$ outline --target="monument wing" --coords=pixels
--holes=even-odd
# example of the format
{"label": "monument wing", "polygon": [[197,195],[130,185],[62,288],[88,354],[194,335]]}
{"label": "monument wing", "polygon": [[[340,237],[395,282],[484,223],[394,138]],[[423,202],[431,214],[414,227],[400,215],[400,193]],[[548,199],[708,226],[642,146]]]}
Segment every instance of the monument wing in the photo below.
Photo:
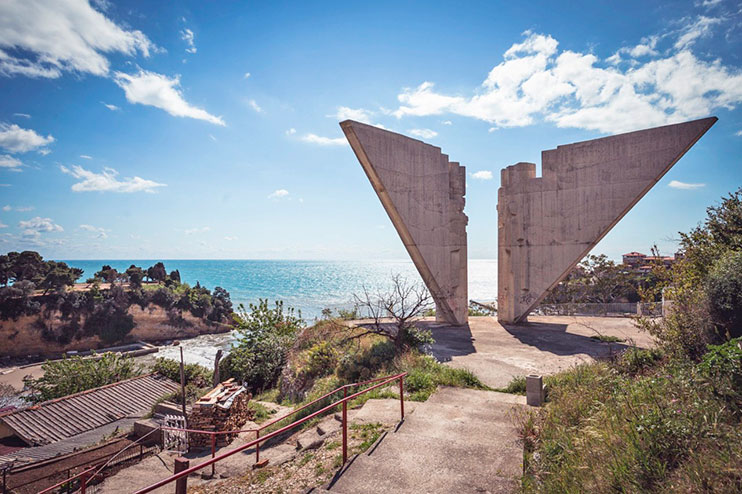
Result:
{"label": "monument wing", "polygon": [[464,324],[468,321],[466,216],[463,212],[465,188],[465,168],[449,161],[439,148],[405,136],[354,121],[348,120],[340,123],[342,129],[436,304],[436,319],[452,324]]}
{"label": "monument wing", "polygon": [[667,172],[718,119],[713,117],[566,145],[542,152],[542,177],[536,177],[536,165],[531,163],[518,163],[502,170],[500,188],[498,192],[498,319],[502,322],[520,322],[544,298],[548,291],[563,279],[575,266]]}

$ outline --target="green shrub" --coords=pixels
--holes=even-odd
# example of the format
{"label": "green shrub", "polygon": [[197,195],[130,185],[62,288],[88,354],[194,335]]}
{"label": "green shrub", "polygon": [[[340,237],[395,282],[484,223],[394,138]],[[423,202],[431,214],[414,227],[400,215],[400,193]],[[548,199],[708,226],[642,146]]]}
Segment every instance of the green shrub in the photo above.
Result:
{"label": "green shrub", "polygon": [[29,392],[27,399],[33,402],[41,402],[113,383],[139,375],[142,371],[136,364],[133,358],[114,353],[108,352],[101,355],[98,359],[76,356],[55,361],[46,361],[42,366],[43,376],[35,379],[30,377],[24,378],[24,383]]}
{"label": "green shrub", "polygon": [[650,370],[659,362],[662,357],[661,351],[656,349],[643,349],[635,347],[631,347],[622,353],[615,361],[615,367],[622,372],[631,375],[636,375]]}
{"label": "green shrub", "polygon": [[497,388],[496,391],[506,393],[521,395],[526,395],[526,376],[514,376],[511,380],[505,387],[501,388]]}
{"label": "green shrub", "polygon": [[713,388],[715,394],[723,399],[739,414],[742,409],[742,338],[737,338],[721,345],[712,345],[704,356],[702,361],[699,365],[699,370],[706,377]]}
{"label": "green shrub", "polygon": [[387,340],[375,342],[368,350],[362,350],[358,353],[353,353],[349,352],[341,357],[336,372],[338,377],[344,382],[348,383],[364,381],[372,378],[383,365],[391,361],[397,354],[394,342]]}
{"label": "green shrub", "polygon": [[258,304],[249,304],[249,310],[240,304],[234,318],[234,324],[238,334],[239,346],[251,348],[258,340],[271,336],[293,340],[300,329],[304,326],[304,322],[301,318],[301,313],[290,307],[284,308],[284,301],[276,301],[274,309],[269,308],[267,299],[260,299]]}
{"label": "green shrub", "polygon": [[418,369],[414,369],[406,376],[406,387],[409,393],[414,393],[420,391],[427,391],[435,389],[436,385],[430,373],[426,373],[424,370]]}
{"label": "green shrub", "polygon": [[307,351],[306,358],[306,362],[302,370],[304,373],[313,377],[321,377],[333,372],[337,364],[337,352],[330,342],[325,341],[316,344]]}
{"label": "green shrub", "polygon": [[235,347],[220,363],[220,375],[223,379],[234,378],[239,382],[243,383],[254,393],[259,393],[275,386],[286,362],[286,343],[283,339],[275,337],[266,337],[255,342],[251,348],[243,347]]}
{"label": "green shrub", "polygon": [[432,332],[427,329],[422,329],[415,326],[402,329],[402,334],[397,346],[401,345],[404,347],[423,351],[427,351],[435,342],[432,336]]}
{"label": "green shrub", "polygon": [[716,324],[731,338],[742,336],[742,251],[730,251],[717,260],[709,273],[706,283],[706,290],[708,298],[710,314]]}
{"label": "green shrub", "polygon": [[[199,388],[210,387],[213,383],[213,372],[207,368],[198,364],[184,364],[184,376],[186,385],[192,384]],[[176,382],[180,383],[180,363],[176,360],[159,357],[156,360],[151,370]]]}

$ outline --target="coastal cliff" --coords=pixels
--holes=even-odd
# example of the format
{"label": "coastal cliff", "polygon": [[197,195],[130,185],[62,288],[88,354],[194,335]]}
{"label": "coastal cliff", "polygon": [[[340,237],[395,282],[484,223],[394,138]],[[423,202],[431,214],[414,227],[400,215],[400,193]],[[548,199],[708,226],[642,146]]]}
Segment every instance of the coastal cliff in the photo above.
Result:
{"label": "coastal cliff", "polygon": [[[72,350],[79,351],[102,348],[110,345],[103,342],[99,336],[83,336],[64,344],[43,338],[44,329],[54,331],[64,324],[58,312],[54,311],[46,317],[40,318],[40,315],[22,316],[16,319],[0,320],[0,357],[11,357],[15,358],[33,355],[49,356],[56,355]],[[144,310],[136,305],[130,306],[127,311],[133,318],[136,325],[121,343],[141,340],[151,342],[167,340],[189,338],[205,334],[224,333],[231,330],[230,325],[196,317],[185,311],[178,321],[173,321],[166,310],[151,303]]]}

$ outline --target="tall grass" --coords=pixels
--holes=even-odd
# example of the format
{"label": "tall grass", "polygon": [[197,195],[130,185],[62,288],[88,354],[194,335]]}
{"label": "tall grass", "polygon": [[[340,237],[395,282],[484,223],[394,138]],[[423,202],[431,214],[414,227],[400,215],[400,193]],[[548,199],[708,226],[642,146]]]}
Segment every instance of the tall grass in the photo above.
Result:
{"label": "tall grass", "polygon": [[525,473],[522,486],[525,492],[621,492],[634,493],[657,492],[742,492],[742,430],[739,419],[725,400],[714,393],[710,382],[693,363],[663,360],[651,352],[627,353],[615,363],[603,362],[580,365],[549,378],[549,402],[545,408],[521,416],[520,427],[525,446]]}

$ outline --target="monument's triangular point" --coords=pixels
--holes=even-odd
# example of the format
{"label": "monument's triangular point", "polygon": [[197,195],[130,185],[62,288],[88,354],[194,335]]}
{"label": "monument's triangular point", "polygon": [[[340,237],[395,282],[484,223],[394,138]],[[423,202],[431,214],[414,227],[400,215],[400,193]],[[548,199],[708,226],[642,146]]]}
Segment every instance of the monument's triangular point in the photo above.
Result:
{"label": "monument's triangular point", "polygon": [[498,318],[503,322],[520,322],[544,298],[548,291],[563,279],[574,267],[701,137],[717,120],[716,116],[703,119],[566,145],[542,152],[542,177],[536,177],[534,163],[518,163],[502,170],[498,201]]}
{"label": "monument's triangular point", "polygon": [[465,188],[465,168],[449,161],[439,148],[405,136],[362,123],[347,120],[340,123],[342,129],[436,304],[436,319],[452,324],[464,324],[468,321],[466,216],[463,212]]}

